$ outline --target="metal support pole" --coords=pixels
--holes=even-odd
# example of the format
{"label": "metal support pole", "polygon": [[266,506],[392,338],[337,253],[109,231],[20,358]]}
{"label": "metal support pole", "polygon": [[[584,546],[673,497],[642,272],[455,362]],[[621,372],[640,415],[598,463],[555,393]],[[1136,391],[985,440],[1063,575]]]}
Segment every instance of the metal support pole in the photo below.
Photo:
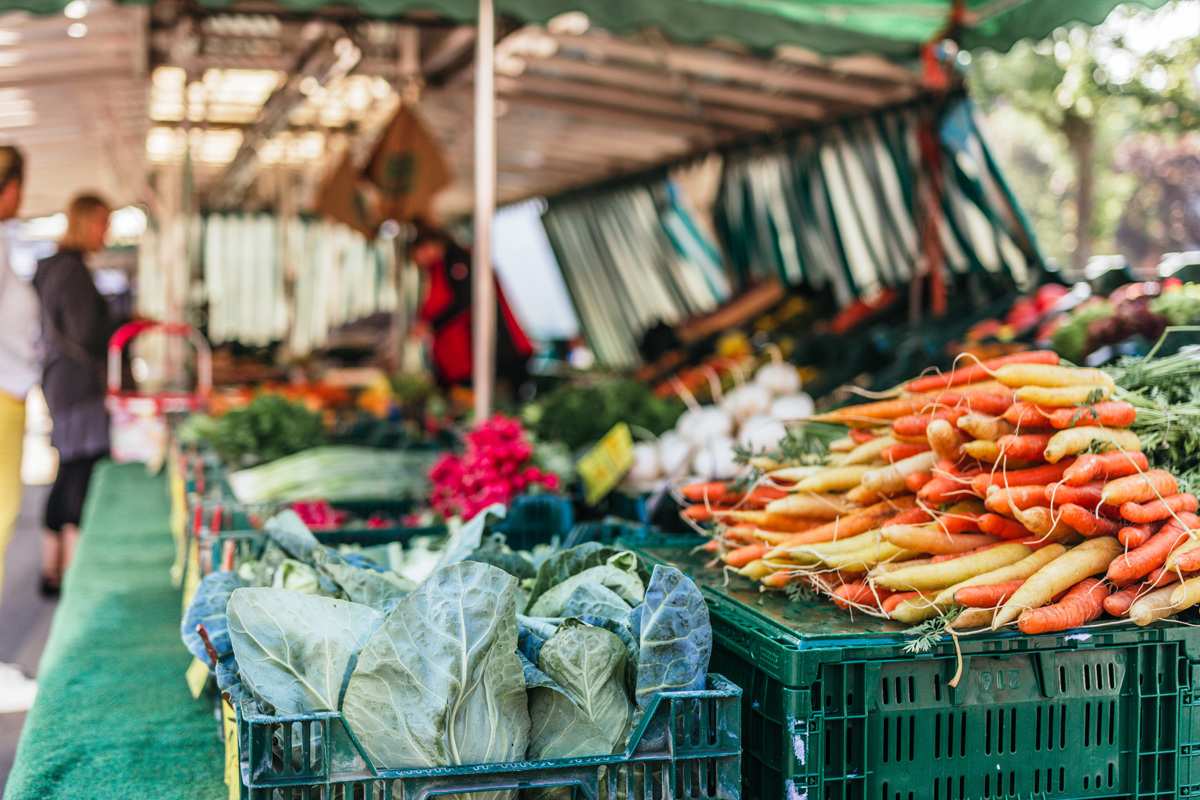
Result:
{"label": "metal support pole", "polygon": [[475,149],[474,168],[475,187],[473,273],[473,377],[476,424],[482,424],[490,415],[493,394],[495,349],[497,327],[491,252],[492,240],[492,224],[495,208],[496,186],[495,98],[494,81],[494,10],[492,0],[479,0],[478,31],[476,39]]}

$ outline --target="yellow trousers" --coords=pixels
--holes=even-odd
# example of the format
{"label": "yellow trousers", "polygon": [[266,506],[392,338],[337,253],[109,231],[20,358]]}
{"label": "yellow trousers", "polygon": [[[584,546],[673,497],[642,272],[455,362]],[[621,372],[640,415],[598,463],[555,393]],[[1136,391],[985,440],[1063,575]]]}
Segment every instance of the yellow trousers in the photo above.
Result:
{"label": "yellow trousers", "polygon": [[23,490],[21,472],[25,424],[25,403],[0,391],[0,597],[3,589],[5,554],[12,538],[20,509]]}

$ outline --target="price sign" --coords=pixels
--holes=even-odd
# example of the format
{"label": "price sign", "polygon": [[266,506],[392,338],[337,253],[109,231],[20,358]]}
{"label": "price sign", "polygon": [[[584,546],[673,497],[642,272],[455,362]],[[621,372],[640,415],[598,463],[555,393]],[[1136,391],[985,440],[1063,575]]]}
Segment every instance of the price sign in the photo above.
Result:
{"label": "price sign", "polygon": [[576,465],[583,483],[586,502],[590,505],[595,505],[612,491],[632,467],[634,462],[634,446],[631,433],[627,424],[622,422],[614,426]]}
{"label": "price sign", "polygon": [[240,800],[241,777],[240,776],[236,714],[229,702],[222,699],[222,720],[225,743],[225,764],[224,779],[229,789],[229,800]]}
{"label": "price sign", "polygon": [[206,663],[195,657],[186,672],[186,678],[189,689],[194,699],[198,699],[206,684],[210,674],[210,669]]}

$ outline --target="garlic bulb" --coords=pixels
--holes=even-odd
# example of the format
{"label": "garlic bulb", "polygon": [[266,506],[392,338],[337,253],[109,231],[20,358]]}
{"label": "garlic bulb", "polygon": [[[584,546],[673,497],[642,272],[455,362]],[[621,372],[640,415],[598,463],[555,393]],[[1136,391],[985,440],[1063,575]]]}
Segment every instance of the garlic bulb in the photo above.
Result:
{"label": "garlic bulb", "polygon": [[770,391],[772,395],[779,396],[794,394],[801,389],[801,381],[799,373],[794,366],[781,361],[773,361],[759,368],[754,377],[754,383]]}
{"label": "garlic bulb", "polygon": [[727,436],[710,439],[695,455],[692,462],[693,471],[702,478],[712,480],[723,480],[735,477],[739,470],[734,449],[734,441]]}
{"label": "garlic bulb", "polygon": [[787,430],[782,422],[770,416],[764,415],[749,417],[743,424],[738,436],[739,443],[755,452],[765,451],[770,452],[778,450],[780,442],[787,436]]}

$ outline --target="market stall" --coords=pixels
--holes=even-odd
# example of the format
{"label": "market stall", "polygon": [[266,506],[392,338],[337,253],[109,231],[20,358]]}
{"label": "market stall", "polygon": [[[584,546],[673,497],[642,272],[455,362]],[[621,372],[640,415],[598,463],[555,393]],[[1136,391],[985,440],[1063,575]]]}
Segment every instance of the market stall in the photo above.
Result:
{"label": "market stall", "polygon": [[[345,431],[378,386],[340,396],[332,381],[311,391],[317,411],[266,393],[176,428],[170,492],[129,465],[106,467],[98,480],[9,792],[15,800],[101,791],[132,796],[397,797],[433,792],[649,797],[913,796],[915,763],[939,797],[1169,795],[1188,780],[1188,758],[1173,756],[1195,641],[1172,617],[1198,597],[1188,543],[1196,501],[1178,481],[1193,465],[1164,458],[1155,425],[1191,415],[1148,396],[1138,367],[1104,373],[1055,367],[1057,355],[1033,350],[973,368],[944,345],[1037,286],[1039,254],[954,82],[955,45],[920,46],[949,31],[962,46],[999,45],[1110,9],[1113,3],[984,5],[920,2],[849,12],[815,3],[765,9],[733,3],[495,3],[394,2],[239,25],[238,17],[168,2],[151,11],[157,187],[170,190],[141,266],[151,302],[171,320],[198,286],[210,336],[259,346],[285,340],[298,352],[314,348],[337,322],[406,306],[400,246],[297,216],[298,167],[350,163],[413,96],[458,169],[442,212],[476,215],[475,430],[455,442],[430,435],[463,428],[420,407],[420,426],[390,438]],[[564,483],[519,421],[491,415],[489,227],[495,203],[548,195],[545,224],[593,351],[606,366],[643,367],[648,385],[600,386],[580,405],[573,385],[525,420],[568,441]],[[101,761],[49,749],[61,734],[60,714],[81,704],[106,713],[81,740],[108,759],[153,732],[161,760]],[[768,345],[780,325],[822,335],[786,343],[793,363],[819,350],[854,367],[847,377],[828,366],[829,391],[803,392],[801,371]],[[721,154],[710,229],[672,171]],[[218,86],[235,63],[268,75],[232,124]],[[850,360],[847,336],[890,314],[897,327],[871,330],[887,366]],[[656,323],[696,332],[659,363],[639,350]],[[616,522],[596,510],[623,478],[641,506]],[[644,524],[666,496],[680,502],[682,534],[667,535]],[[316,97],[338,92],[357,113],[327,125]],[[902,360],[889,332],[928,326]],[[917,382],[858,408],[847,385],[882,391]],[[720,334],[744,324],[756,328],[722,352]],[[123,723],[130,677],[147,687]],[[1089,484],[1102,470],[1127,496]],[[1020,627],[971,635],[971,622]],[[102,649],[88,643],[128,616]],[[630,423],[662,438],[634,444]],[[1016,731],[1035,729],[1034,757]],[[1038,315],[1067,308],[1046,296]],[[958,597],[972,583],[993,594]]]}

